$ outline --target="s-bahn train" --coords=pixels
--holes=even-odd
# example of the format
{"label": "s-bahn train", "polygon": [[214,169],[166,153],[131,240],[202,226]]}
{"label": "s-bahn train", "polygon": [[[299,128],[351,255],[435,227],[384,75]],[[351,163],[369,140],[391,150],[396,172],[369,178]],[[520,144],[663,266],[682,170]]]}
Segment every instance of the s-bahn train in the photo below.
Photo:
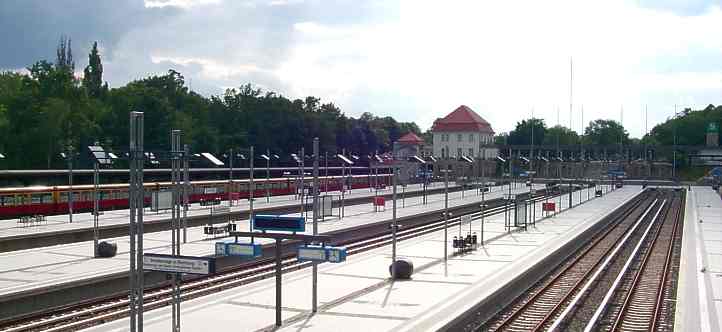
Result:
{"label": "s-bahn train", "polygon": [[[71,192],[71,186],[31,186],[33,187],[0,188],[0,220],[25,215],[42,215],[65,214],[69,212],[68,198]],[[227,180],[192,181],[188,199],[192,203],[216,199],[227,200],[229,188],[237,199],[247,199],[250,195],[250,179],[238,179],[231,182]],[[366,188],[376,185],[390,184],[390,174],[372,175],[371,174],[319,177],[319,191],[335,191],[340,189],[345,177],[347,188],[351,189]],[[254,179],[254,197],[265,197],[268,192],[271,196],[293,194],[300,190],[300,181],[296,178],[286,177],[278,178],[263,179]],[[128,183],[106,184],[99,185],[99,207],[102,210],[121,209],[128,208]],[[93,206],[94,185],[73,185],[72,189],[73,201],[73,212],[91,211]],[[171,182],[145,182],[145,205],[150,206],[152,191],[161,190],[170,186]],[[304,179],[304,187],[309,187],[314,179],[309,177]]]}

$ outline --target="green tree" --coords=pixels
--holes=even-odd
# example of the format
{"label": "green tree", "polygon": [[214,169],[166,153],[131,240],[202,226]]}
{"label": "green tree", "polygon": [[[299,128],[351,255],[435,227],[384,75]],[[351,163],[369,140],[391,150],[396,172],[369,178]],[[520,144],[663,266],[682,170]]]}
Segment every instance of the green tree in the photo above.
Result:
{"label": "green tree", "polygon": [[75,68],[75,64],[73,59],[72,50],[72,40],[68,37],[62,34],[59,43],[56,50],[56,68],[66,74],[73,76]]}
{"label": "green tree", "polygon": [[533,118],[517,122],[515,129],[509,133],[509,139],[508,137],[509,144],[516,145],[529,145],[532,143],[531,136],[533,131],[534,140],[533,138],[534,145],[541,145],[544,141],[547,128],[543,119]]}
{"label": "green tree", "polygon": [[88,95],[94,98],[100,98],[107,90],[107,83],[103,84],[102,76],[103,74],[103,67],[97,46],[97,42],[94,42],[91,51],[88,56],[89,60],[89,64],[84,69],[83,85],[88,93]]}
{"label": "green tree", "polygon": [[629,134],[619,122],[612,120],[596,119],[598,120],[591,121],[585,129],[584,140],[585,144],[602,145],[629,144]]}
{"label": "green tree", "polygon": [[554,146],[558,144],[561,145],[574,145],[579,143],[579,138],[578,134],[574,131],[566,127],[559,125],[557,125],[548,129],[545,135],[544,144],[547,145]]}

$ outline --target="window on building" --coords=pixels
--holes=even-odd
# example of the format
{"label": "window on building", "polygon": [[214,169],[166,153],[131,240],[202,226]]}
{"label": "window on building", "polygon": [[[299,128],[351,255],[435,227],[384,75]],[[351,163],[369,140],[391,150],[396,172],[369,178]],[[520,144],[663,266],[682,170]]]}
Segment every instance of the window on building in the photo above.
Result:
{"label": "window on building", "polygon": [[457,140],[458,142],[462,142],[462,134],[457,134]]}
{"label": "window on building", "polygon": [[469,148],[468,151],[469,151],[469,155],[468,156],[473,158],[474,156],[474,150],[473,148]]}
{"label": "window on building", "polygon": [[475,136],[474,134],[470,134],[469,137],[469,142],[473,142],[474,140],[474,136]]}
{"label": "window on building", "polygon": [[460,158],[462,157],[462,148],[457,148],[457,156],[455,157]]}

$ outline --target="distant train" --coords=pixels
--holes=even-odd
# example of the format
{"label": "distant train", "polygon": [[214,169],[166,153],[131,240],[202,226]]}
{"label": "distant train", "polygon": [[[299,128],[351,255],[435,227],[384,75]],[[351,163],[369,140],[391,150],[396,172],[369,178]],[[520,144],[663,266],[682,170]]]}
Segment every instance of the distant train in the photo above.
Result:
{"label": "distant train", "polygon": [[[65,214],[69,212],[68,198],[70,194],[70,186],[31,186],[33,187],[0,188],[0,220],[25,215],[42,215]],[[237,179],[230,184],[228,180],[192,181],[188,199],[192,203],[208,200],[220,199],[225,200],[229,199],[228,189],[238,199],[247,199],[250,195],[250,179]],[[335,191],[342,188],[343,178],[346,178],[346,187],[352,189],[365,188],[376,185],[386,185],[390,183],[390,174],[384,174],[374,175],[364,174],[363,175],[319,177],[319,191]],[[300,181],[296,178],[286,177],[268,179],[262,178],[254,180],[254,197],[264,197],[268,194],[272,196],[293,194],[300,190]],[[99,206],[101,210],[123,209],[128,207],[128,183],[99,185]],[[73,185],[73,212],[84,212],[92,210],[94,185]],[[170,187],[170,182],[145,182],[145,205],[151,205],[151,192]],[[313,179],[309,177],[304,179],[305,187],[309,187]]]}

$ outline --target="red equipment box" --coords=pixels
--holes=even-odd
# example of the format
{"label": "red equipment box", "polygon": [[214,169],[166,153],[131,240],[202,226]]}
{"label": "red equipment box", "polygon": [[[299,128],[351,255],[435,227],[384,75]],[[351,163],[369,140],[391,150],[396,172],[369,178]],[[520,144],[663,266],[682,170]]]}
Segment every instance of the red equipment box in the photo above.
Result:
{"label": "red equipment box", "polygon": [[374,196],[373,201],[374,206],[385,206],[385,198],[383,197],[375,197]]}
{"label": "red equipment box", "polygon": [[546,212],[554,212],[555,210],[555,203],[551,202],[546,202],[548,203],[542,203],[542,210]]}

